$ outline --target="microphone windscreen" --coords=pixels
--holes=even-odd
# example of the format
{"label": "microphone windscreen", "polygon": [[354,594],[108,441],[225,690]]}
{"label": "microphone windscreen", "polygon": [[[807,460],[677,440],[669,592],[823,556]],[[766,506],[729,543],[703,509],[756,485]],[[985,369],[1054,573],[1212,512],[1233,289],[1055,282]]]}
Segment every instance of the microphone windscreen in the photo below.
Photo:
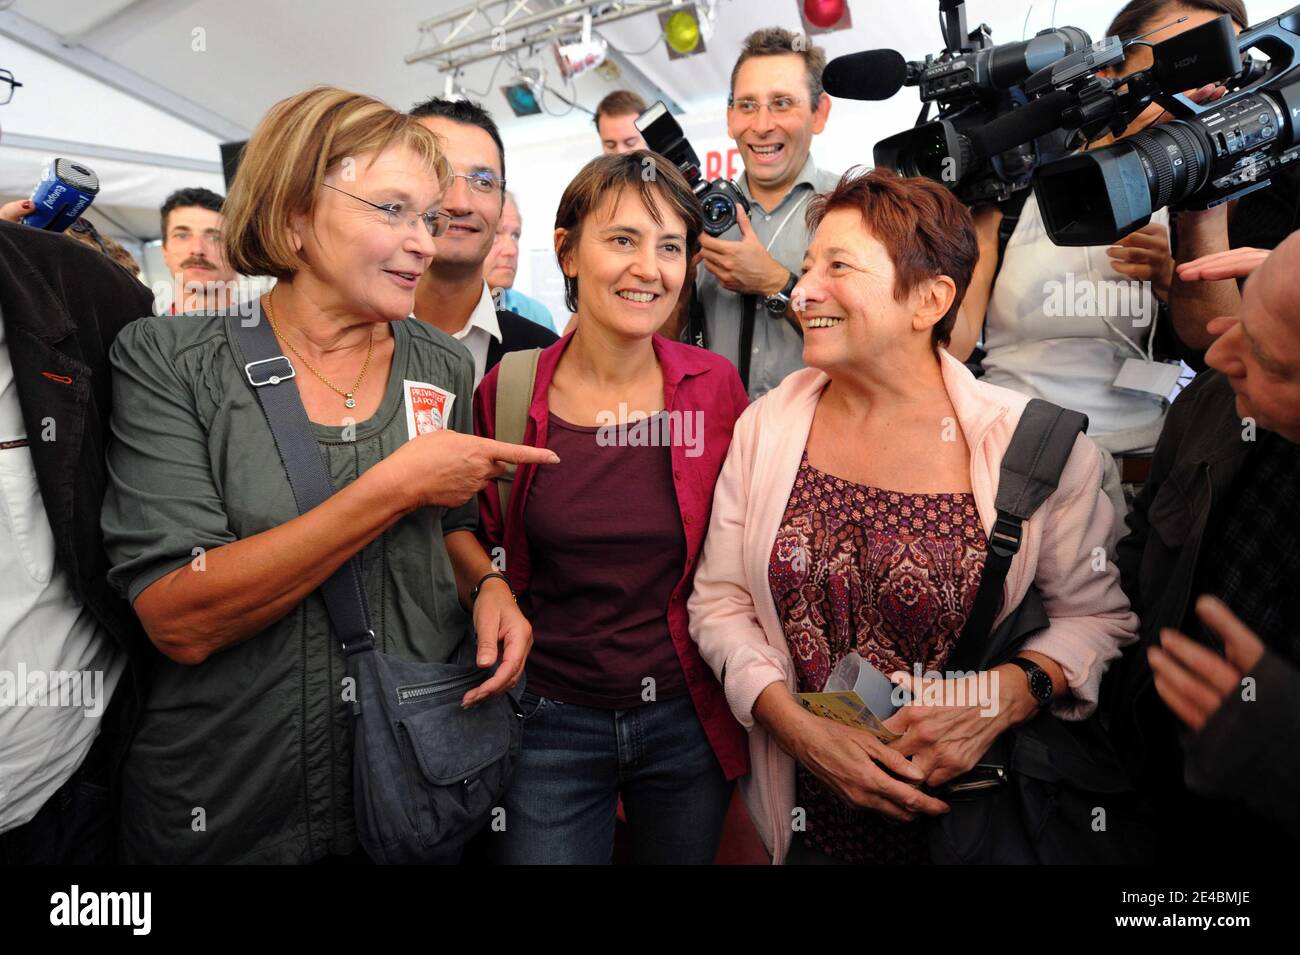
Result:
{"label": "microphone windscreen", "polygon": [[907,65],[902,55],[895,50],[883,49],[863,51],[838,57],[827,63],[823,73],[823,88],[833,96],[861,100],[887,100],[904,87],[907,74]]}

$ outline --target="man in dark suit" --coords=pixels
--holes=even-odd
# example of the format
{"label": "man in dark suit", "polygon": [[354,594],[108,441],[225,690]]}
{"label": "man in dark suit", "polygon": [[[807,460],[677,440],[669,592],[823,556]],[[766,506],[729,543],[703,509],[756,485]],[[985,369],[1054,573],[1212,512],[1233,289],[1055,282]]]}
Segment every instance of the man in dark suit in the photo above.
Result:
{"label": "man in dark suit", "polygon": [[435,255],[416,289],[415,317],[452,335],[468,348],[475,364],[475,385],[507,352],[546,346],[557,340],[555,334],[512,312],[498,309],[483,275],[483,265],[491,249],[504,203],[505,188],[503,147],[497,127],[487,112],[475,103],[434,98],[415,106],[410,113],[442,138],[455,178],[442,198],[441,209],[453,218],[445,234],[437,238]]}
{"label": "man in dark suit", "polygon": [[110,788],[114,765],[139,704],[139,674],[151,649],[129,605],[108,588],[100,527],[111,389],[107,351],[121,327],[153,311],[150,291],[112,259],[59,235],[0,220],[0,477],[0,663],[0,697],[0,767],[0,864],[111,862],[115,814]]}
{"label": "man in dark suit", "polygon": [[[1239,865],[1271,860],[1287,864],[1300,850],[1300,579],[1300,312],[1300,235],[1292,234],[1259,266],[1246,284],[1236,317],[1217,317],[1206,327],[1213,340],[1204,357],[1209,367],[1174,401],[1154,453],[1151,473],[1127,518],[1130,533],[1119,544],[1118,562],[1124,589],[1141,620],[1140,641],[1128,649],[1111,688],[1115,694],[1112,726],[1117,745],[1156,806],[1157,862],[1184,865]],[[1225,277],[1244,276],[1258,261],[1255,249],[1240,249],[1217,258]]]}

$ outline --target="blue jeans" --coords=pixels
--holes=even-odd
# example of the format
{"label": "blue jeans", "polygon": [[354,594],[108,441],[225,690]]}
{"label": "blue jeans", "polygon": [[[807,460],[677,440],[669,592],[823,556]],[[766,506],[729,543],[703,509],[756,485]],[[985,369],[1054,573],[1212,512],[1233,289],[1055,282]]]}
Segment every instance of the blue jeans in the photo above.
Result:
{"label": "blue jeans", "polygon": [[494,861],[506,864],[609,864],[612,859],[617,802],[621,794],[628,825],[634,864],[712,864],[717,851],[732,790],[721,769],[688,696],[615,711],[555,701],[526,692],[520,697],[525,718],[522,752],[509,790],[503,800],[504,830],[484,833]]}

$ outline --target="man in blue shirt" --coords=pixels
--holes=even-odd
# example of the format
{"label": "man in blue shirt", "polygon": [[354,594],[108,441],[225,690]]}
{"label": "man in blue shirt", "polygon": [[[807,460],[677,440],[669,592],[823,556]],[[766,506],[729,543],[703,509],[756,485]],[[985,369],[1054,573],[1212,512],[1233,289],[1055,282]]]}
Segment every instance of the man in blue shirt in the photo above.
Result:
{"label": "man in blue shirt", "polygon": [[557,329],[548,308],[543,303],[511,288],[516,277],[522,222],[517,203],[513,195],[507,191],[504,205],[491,250],[484,264],[484,277],[496,301],[496,307],[522,316],[554,333]]}

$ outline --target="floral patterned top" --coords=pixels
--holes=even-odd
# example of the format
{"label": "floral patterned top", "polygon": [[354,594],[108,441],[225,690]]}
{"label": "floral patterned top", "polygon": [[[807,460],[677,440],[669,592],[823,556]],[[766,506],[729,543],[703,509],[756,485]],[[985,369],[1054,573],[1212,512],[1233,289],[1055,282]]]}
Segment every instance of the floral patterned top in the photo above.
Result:
{"label": "floral patterned top", "polygon": [[[821,691],[834,665],[849,652],[858,652],[880,672],[941,669],[966,623],[983,571],[987,542],[971,493],[904,493],[856,484],[811,467],[805,450],[770,557],[769,582],[797,674],[800,693]],[[796,775],[797,804],[805,809],[805,840],[814,848],[846,863],[910,863],[927,861],[926,836],[920,821],[899,824],[874,811],[857,809],[846,804],[810,772],[799,765]]]}

